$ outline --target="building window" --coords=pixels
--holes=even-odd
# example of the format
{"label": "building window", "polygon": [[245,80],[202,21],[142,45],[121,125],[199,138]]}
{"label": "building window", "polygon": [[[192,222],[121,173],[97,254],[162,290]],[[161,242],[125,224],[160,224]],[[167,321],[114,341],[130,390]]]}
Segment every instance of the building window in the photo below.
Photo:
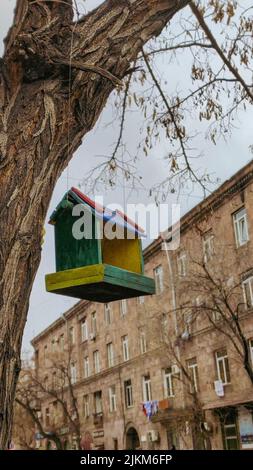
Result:
{"label": "building window", "polygon": [[99,351],[97,350],[93,352],[93,356],[94,370],[95,374],[100,372],[100,360]]}
{"label": "building window", "polygon": [[109,388],[109,408],[110,412],[115,412],[116,410],[116,389],[115,385],[110,387]]}
{"label": "building window", "polygon": [[44,359],[46,359],[47,355],[47,345],[44,345]]}
{"label": "building window", "polygon": [[57,346],[57,342],[55,338],[53,338],[51,342],[51,350],[53,353],[56,352]]}
{"label": "building window", "polygon": [[181,253],[178,257],[177,259],[178,273],[179,276],[184,277],[186,276],[187,268],[187,258],[186,253]]}
{"label": "building window", "polygon": [[74,363],[72,363],[70,367],[70,374],[71,382],[72,384],[76,383],[77,379],[77,375],[76,364]]}
{"label": "building window", "polygon": [[90,357],[86,356],[84,358],[84,378],[88,378],[90,374],[89,362],[89,358]]}
{"label": "building window", "polygon": [[195,357],[188,360],[187,363],[188,370],[190,382],[190,392],[193,393],[197,392],[199,391],[199,387],[198,368],[197,361],[196,357]]}
{"label": "building window", "polygon": [[122,337],[122,345],[123,355],[123,359],[124,361],[128,361],[129,359],[129,353],[128,336],[126,335]]}
{"label": "building window", "polygon": [[72,325],[69,329],[69,340],[71,345],[73,345],[75,342],[75,335],[74,328]]}
{"label": "building window", "polygon": [[246,210],[247,209],[243,208],[236,212],[233,216],[234,226],[236,242],[237,247],[244,245],[249,239],[248,230],[247,215]]}
{"label": "building window", "polygon": [[113,367],[114,365],[114,354],[113,343],[111,342],[107,344],[107,353],[108,367]]}
{"label": "building window", "polygon": [[133,406],[133,396],[132,383],[130,378],[129,380],[125,381],[124,384],[125,398],[125,402],[126,408],[129,408]]}
{"label": "building window", "polygon": [[127,301],[128,300],[124,299],[120,301],[120,313],[123,318],[127,313]]}
{"label": "building window", "polygon": [[91,415],[90,414],[89,399],[89,395],[84,395],[83,398],[83,415],[86,419],[87,418]]}
{"label": "building window", "polygon": [[81,323],[81,339],[83,343],[85,341],[88,340],[88,328],[87,319],[84,319]]}
{"label": "building window", "polygon": [[154,277],[156,290],[156,294],[159,294],[163,292],[163,268],[161,264],[154,269]]}
{"label": "building window", "polygon": [[243,281],[242,286],[243,288],[244,300],[246,307],[249,308],[253,307],[253,276],[251,276],[249,277]]}
{"label": "building window", "polygon": [[145,331],[144,333],[143,330],[140,334],[140,350],[141,354],[143,354],[147,352],[147,344]]}
{"label": "building window", "polygon": [[143,376],[143,401],[145,402],[150,401],[152,400],[151,387],[151,381],[150,376],[148,373],[147,375]]}
{"label": "building window", "polygon": [[230,382],[230,376],[229,363],[226,349],[225,348],[220,350],[215,353],[216,359],[217,372],[218,378],[222,383],[224,385],[229,384]]}
{"label": "building window", "polygon": [[112,322],[112,309],[111,305],[107,303],[106,305],[105,303],[104,309],[105,321],[106,325],[110,325]]}
{"label": "building window", "polygon": [[249,342],[249,349],[250,351],[251,365],[253,369],[253,339],[250,339]]}
{"label": "building window", "polygon": [[189,335],[192,333],[193,315],[191,311],[187,310],[185,312],[184,310],[183,317],[184,325],[184,329],[183,333]]}
{"label": "building window", "polygon": [[96,312],[93,312],[91,316],[92,330],[92,332],[95,336],[97,333],[97,319]]}
{"label": "building window", "polygon": [[204,261],[206,264],[209,260],[210,261],[214,254],[214,236],[212,232],[209,232],[203,236],[203,251]]}
{"label": "building window", "polygon": [[144,304],[145,298],[144,296],[139,296],[138,299],[138,301],[140,305]]}
{"label": "building window", "polygon": [[61,334],[59,340],[60,351],[63,352],[64,350],[64,334]]}
{"label": "building window", "polygon": [[166,368],[163,373],[164,373],[164,392],[165,398],[174,397],[174,391],[173,380],[172,367],[168,367],[170,368]]}
{"label": "building window", "polygon": [[231,409],[226,409],[226,413],[221,416],[221,423],[223,432],[224,446],[225,450],[239,450],[240,448],[238,432],[237,427],[237,419],[235,410],[233,408]]}
{"label": "building window", "polygon": [[98,391],[94,393],[94,403],[95,413],[100,414],[98,413],[102,413],[102,391]]}

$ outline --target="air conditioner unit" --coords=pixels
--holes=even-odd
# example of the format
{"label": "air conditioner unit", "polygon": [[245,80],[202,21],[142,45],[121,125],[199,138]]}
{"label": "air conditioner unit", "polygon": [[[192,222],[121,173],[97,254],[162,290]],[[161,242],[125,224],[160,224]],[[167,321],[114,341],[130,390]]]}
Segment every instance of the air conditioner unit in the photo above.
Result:
{"label": "air conditioner unit", "polygon": [[179,369],[178,365],[174,364],[176,365],[172,365],[172,369],[171,367],[172,373],[174,375],[176,375],[180,373],[180,367]]}
{"label": "air conditioner unit", "polygon": [[91,341],[96,339],[96,334],[94,333],[90,333],[89,337]]}
{"label": "air conditioner unit", "polygon": [[159,439],[159,432],[154,430],[152,430],[147,433],[147,437],[149,442],[157,442]]}

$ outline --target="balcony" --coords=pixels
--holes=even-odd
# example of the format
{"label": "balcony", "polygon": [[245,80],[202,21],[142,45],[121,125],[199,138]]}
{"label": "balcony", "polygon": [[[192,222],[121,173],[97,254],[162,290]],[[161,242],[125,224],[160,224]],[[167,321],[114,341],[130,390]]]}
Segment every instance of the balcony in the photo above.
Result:
{"label": "balcony", "polygon": [[103,427],[103,413],[101,412],[99,413],[94,413],[93,416],[93,424],[98,427]]}
{"label": "balcony", "polygon": [[151,418],[151,422],[156,423],[160,422],[160,423],[165,425],[166,424],[171,423],[171,420],[176,419],[185,421],[187,419],[192,415],[192,410],[189,408],[183,408],[175,407],[174,402],[173,404],[173,399],[164,399],[160,401],[159,400],[159,404],[158,413]]}

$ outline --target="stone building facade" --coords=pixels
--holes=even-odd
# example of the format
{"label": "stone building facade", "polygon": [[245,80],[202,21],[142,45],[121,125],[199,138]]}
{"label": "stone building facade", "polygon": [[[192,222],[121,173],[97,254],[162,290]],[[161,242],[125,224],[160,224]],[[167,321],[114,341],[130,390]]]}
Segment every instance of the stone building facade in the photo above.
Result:
{"label": "stone building facade", "polygon": [[[177,249],[171,251],[165,247],[162,236],[144,250],[145,273],[155,277],[157,294],[153,296],[136,298],[106,305],[81,301],[65,313],[32,341],[35,352],[37,374],[46,381],[54,369],[49,364],[54,354],[62,355],[71,349],[70,371],[81,423],[81,440],[83,448],[102,449],[169,449],[173,446],[177,449],[209,448],[216,449],[253,449],[253,382],[251,377],[253,353],[253,165],[251,162],[202,202],[181,218],[180,243]],[[52,400],[46,395],[41,404],[41,413],[49,428],[55,412]],[[59,424],[59,432],[67,446],[75,446],[75,438],[67,425]],[[149,418],[144,414],[143,403],[151,402],[158,410]]]}

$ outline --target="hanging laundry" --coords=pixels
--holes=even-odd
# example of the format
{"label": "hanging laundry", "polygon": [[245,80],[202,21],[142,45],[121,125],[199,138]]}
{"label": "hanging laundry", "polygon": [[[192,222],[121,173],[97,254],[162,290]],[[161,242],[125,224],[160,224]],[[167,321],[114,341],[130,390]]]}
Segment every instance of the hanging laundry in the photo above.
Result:
{"label": "hanging laundry", "polygon": [[144,402],[144,407],[146,414],[147,418],[150,420],[152,416],[152,402],[150,401],[146,402]]}
{"label": "hanging laundry", "polygon": [[158,400],[154,400],[153,402],[152,400],[152,416],[156,415],[158,412],[159,404]]}
{"label": "hanging laundry", "polygon": [[147,416],[146,410],[144,404],[141,404],[142,410],[145,416]]}
{"label": "hanging laundry", "polygon": [[152,400],[154,401],[148,401],[143,403],[143,411],[145,415],[149,420],[155,415],[158,413],[158,403],[160,403],[156,400]]}

